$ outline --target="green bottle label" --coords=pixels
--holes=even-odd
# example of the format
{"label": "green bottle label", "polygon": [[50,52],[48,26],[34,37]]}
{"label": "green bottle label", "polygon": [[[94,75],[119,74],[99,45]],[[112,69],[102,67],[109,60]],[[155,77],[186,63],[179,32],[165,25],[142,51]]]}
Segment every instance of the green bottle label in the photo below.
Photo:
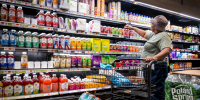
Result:
{"label": "green bottle label", "polygon": [[20,47],[24,47],[24,36],[19,36],[18,39],[18,46]]}
{"label": "green bottle label", "polygon": [[33,37],[33,46],[34,48],[38,48],[39,46],[39,39],[37,37]]}
{"label": "green bottle label", "polygon": [[28,47],[33,47],[31,46],[32,42],[32,37],[31,36],[27,36],[26,38],[25,36],[25,46]]}

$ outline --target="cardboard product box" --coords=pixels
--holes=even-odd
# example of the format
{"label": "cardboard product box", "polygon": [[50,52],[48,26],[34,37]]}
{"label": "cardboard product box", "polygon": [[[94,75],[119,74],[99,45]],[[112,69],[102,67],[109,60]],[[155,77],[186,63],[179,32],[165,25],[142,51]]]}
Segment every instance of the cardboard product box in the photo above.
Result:
{"label": "cardboard product box", "polygon": [[[70,8],[70,0],[60,0],[60,7],[59,5],[60,9],[69,10]],[[78,1],[76,0],[72,0],[76,2]]]}
{"label": "cardboard product box", "polygon": [[101,25],[100,21],[94,20],[93,20],[89,22],[88,27],[89,28],[89,32],[95,32],[100,33],[100,29]]}
{"label": "cardboard product box", "polygon": [[99,38],[93,38],[91,39],[92,45],[92,51],[101,51],[101,39]]}
{"label": "cardboard product box", "polygon": [[101,55],[101,63],[105,65],[108,64],[109,64],[109,55]]}
{"label": "cardboard product box", "polygon": [[102,50],[100,51],[110,51],[110,39],[101,39],[101,48]]}
{"label": "cardboard product box", "polygon": [[86,31],[86,19],[84,19],[78,18],[76,21],[77,24],[76,29],[77,30]]}
{"label": "cardboard product box", "polygon": [[75,12],[77,12],[77,2],[75,1],[70,1],[70,11]]}
{"label": "cardboard product box", "polygon": [[101,59],[101,55],[93,55],[92,58],[92,67],[96,68],[100,68]]}
{"label": "cardboard product box", "polygon": [[80,3],[79,1],[78,6],[78,12],[81,13],[86,14],[87,12],[87,4],[85,3]]}
{"label": "cardboard product box", "polygon": [[63,17],[58,17],[59,24],[59,28],[64,28],[64,21]]}

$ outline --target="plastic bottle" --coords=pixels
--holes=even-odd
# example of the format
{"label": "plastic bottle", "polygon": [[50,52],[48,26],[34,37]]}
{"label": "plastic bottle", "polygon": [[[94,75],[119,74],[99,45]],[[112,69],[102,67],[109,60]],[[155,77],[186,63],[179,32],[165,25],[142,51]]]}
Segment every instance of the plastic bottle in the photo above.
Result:
{"label": "plastic bottle", "polygon": [[52,92],[57,92],[58,90],[58,77],[57,79],[56,74],[53,74],[53,77],[51,78],[52,82]]}
{"label": "plastic bottle", "polygon": [[38,77],[37,79],[37,75],[33,75],[33,81],[34,85],[33,86],[34,94],[36,94],[40,93],[39,87],[40,89],[40,83]]}
{"label": "plastic bottle", "polygon": [[47,41],[47,45],[48,43],[47,47],[51,49],[53,48],[53,39],[52,34],[48,34],[46,35]]}
{"label": "plastic bottle", "polygon": [[52,7],[52,4],[53,0],[46,0],[46,6],[48,7]]}
{"label": "plastic bottle", "polygon": [[43,82],[43,93],[47,93],[52,92],[52,82],[49,76],[46,76],[46,77]]}
{"label": "plastic bottle", "polygon": [[20,47],[24,47],[24,43],[25,39],[24,36],[23,31],[19,31],[17,35],[17,46]]}
{"label": "plastic bottle", "polygon": [[56,49],[60,48],[59,47],[59,39],[58,34],[55,34],[53,37],[53,47]]}
{"label": "plastic bottle", "polygon": [[52,24],[52,17],[49,11],[47,11],[45,15],[45,18],[46,26],[50,26],[51,28]]}
{"label": "plastic bottle", "polygon": [[87,56],[87,67],[91,67],[92,65],[92,60],[91,56]]}
{"label": "plastic bottle", "polygon": [[64,74],[60,74],[59,81],[60,82],[63,77]]}
{"label": "plastic bottle", "polygon": [[33,48],[38,48],[39,46],[39,40],[38,33],[37,32],[33,32],[32,35],[32,44]]}
{"label": "plastic bottle", "polygon": [[124,20],[128,21],[128,14],[126,10],[124,13]]}
{"label": "plastic bottle", "polygon": [[11,77],[6,77],[6,79],[3,83],[3,88],[4,92],[3,96],[6,97],[13,96],[13,85],[11,79]]}
{"label": "plastic bottle", "polygon": [[41,26],[45,25],[45,15],[43,10],[39,10],[41,11],[37,14],[37,17],[38,25],[43,25]]}
{"label": "plastic bottle", "polygon": [[58,2],[57,4],[58,1],[57,0],[53,0],[53,8],[56,8],[57,10],[58,6]]}
{"label": "plastic bottle", "polygon": [[122,9],[121,12],[121,20],[124,20],[124,13]]}
{"label": "plastic bottle", "polygon": [[70,68],[71,66],[71,58],[69,54],[65,56],[65,65],[66,63],[65,67],[67,68]]}
{"label": "plastic bottle", "polygon": [[68,90],[75,90],[74,87],[75,86],[72,80],[68,80]]}
{"label": "plastic bottle", "polygon": [[3,29],[1,42],[2,46],[9,46],[9,36],[8,29]]}
{"label": "plastic bottle", "polygon": [[17,22],[19,23],[23,23],[24,21],[24,13],[22,9],[22,7],[18,6],[17,10],[16,14],[17,12]]}
{"label": "plastic bottle", "polygon": [[63,74],[63,79],[62,77],[59,83],[59,91],[67,91],[68,89],[68,79],[65,74],[64,76]]}
{"label": "plastic bottle", "polygon": [[70,45],[71,49],[72,50],[76,50],[76,46],[77,48],[76,43],[75,37],[71,37],[70,39],[71,47]]}
{"label": "plastic bottle", "polygon": [[38,2],[38,0],[31,0],[32,5],[33,4],[37,4]]}
{"label": "plastic bottle", "polygon": [[68,36],[63,37],[65,38],[65,48],[68,50],[70,50],[70,36],[66,35]]}
{"label": "plastic bottle", "polygon": [[21,67],[22,69],[26,69],[28,65],[28,57],[26,52],[22,52],[21,59]]}
{"label": "plastic bottle", "polygon": [[3,84],[1,80],[0,83],[0,97],[3,97]]}
{"label": "plastic bottle", "polygon": [[85,82],[85,89],[90,88],[89,78],[88,80],[86,77]]}
{"label": "plastic bottle", "polygon": [[12,29],[10,33],[9,38],[10,41],[9,42],[10,46],[15,47],[16,47],[17,43],[17,37],[16,30]]}
{"label": "plastic bottle", "polygon": [[52,14],[52,26],[54,27],[58,27],[58,18],[56,13],[54,11]]}
{"label": "plastic bottle", "polygon": [[76,86],[76,90],[82,89],[79,87],[81,87],[80,82],[80,81],[81,80],[77,79],[75,81]]}
{"label": "plastic bottle", "polygon": [[42,78],[40,80],[40,93],[43,93],[43,82],[46,77],[46,75],[42,75]]}
{"label": "plastic bottle", "polygon": [[133,21],[133,16],[131,11],[128,15],[128,19],[129,21]]}
{"label": "plastic bottle", "polygon": [[61,49],[65,49],[65,40],[64,35],[60,35],[59,38],[59,48]]}
{"label": "plastic bottle", "polygon": [[1,64],[0,62],[1,66],[1,69],[7,69],[7,54],[6,56],[5,52],[1,52]]}
{"label": "plastic bottle", "polygon": [[87,56],[82,56],[82,67],[87,67]]}
{"label": "plastic bottle", "polygon": [[77,47],[76,46],[77,50],[81,50],[81,41],[80,37],[78,37],[74,40],[76,40],[76,45]]}
{"label": "plastic bottle", "polygon": [[25,47],[31,48],[32,46],[32,36],[30,31],[26,31],[28,32],[25,32]]}
{"label": "plastic bottle", "polygon": [[80,80],[80,89],[85,89],[84,79],[83,78],[81,82]]}
{"label": "plastic bottle", "polygon": [[46,0],[39,0],[39,5],[45,6]]}
{"label": "plastic bottle", "polygon": [[65,55],[60,55],[60,68],[65,68],[65,62],[66,64],[65,59]]}
{"label": "plastic bottle", "polygon": [[47,48],[47,42],[46,33],[41,33],[40,37],[39,35],[40,44],[40,48]]}
{"label": "plastic bottle", "polygon": [[15,22],[15,20],[16,16],[15,18],[16,13],[15,6],[14,5],[10,5],[9,12],[9,21],[14,22]]}
{"label": "plastic bottle", "polygon": [[24,92],[25,94],[23,95],[28,95],[33,94],[33,90],[34,86],[33,88],[34,84],[34,83],[30,76],[28,76],[28,77],[24,82]]}
{"label": "plastic bottle", "polygon": [[6,4],[2,4],[1,11],[1,20],[3,21],[7,21],[8,19],[8,9]]}
{"label": "plastic bottle", "polygon": [[23,91],[24,85],[22,80],[20,79],[22,78],[17,76],[16,81],[13,82],[14,90],[14,96],[18,96],[23,95]]}
{"label": "plastic bottle", "polygon": [[14,69],[14,65],[15,59],[13,53],[14,52],[8,52],[8,54],[9,54],[7,58],[8,62],[8,69]]}

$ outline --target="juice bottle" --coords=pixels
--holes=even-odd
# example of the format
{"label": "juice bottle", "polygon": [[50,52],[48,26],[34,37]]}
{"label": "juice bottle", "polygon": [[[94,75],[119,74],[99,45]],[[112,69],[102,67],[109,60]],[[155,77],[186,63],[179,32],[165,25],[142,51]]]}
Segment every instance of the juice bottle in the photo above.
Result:
{"label": "juice bottle", "polygon": [[48,76],[47,75],[43,82],[43,93],[53,92],[52,91],[52,81],[50,77]]}
{"label": "juice bottle", "polygon": [[71,58],[69,54],[65,56],[65,65],[66,63],[65,67],[67,68],[70,68],[71,66]]}
{"label": "juice bottle", "polygon": [[51,15],[49,11],[47,11],[45,15],[46,25],[46,26],[50,26],[51,28],[52,24],[52,20]]}
{"label": "juice bottle", "polygon": [[37,4],[38,2],[38,0],[31,0],[32,5],[33,4]]}
{"label": "juice bottle", "polygon": [[39,35],[40,43],[40,48],[47,48],[47,44],[46,33],[41,33],[40,37]]}
{"label": "juice bottle", "polygon": [[92,44],[89,38],[87,39],[86,40],[86,50],[91,50],[92,48]]}
{"label": "juice bottle", "polygon": [[39,0],[39,5],[45,6],[45,4],[46,0]]}
{"label": "juice bottle", "polygon": [[54,11],[52,14],[52,26],[54,27],[58,27],[58,18],[56,13]]}
{"label": "juice bottle", "polygon": [[2,46],[9,46],[9,36],[8,29],[3,29],[1,42]]}
{"label": "juice bottle", "polygon": [[21,77],[17,77],[16,81],[13,82],[14,90],[14,96],[18,96],[23,95],[23,80],[22,82]]}
{"label": "juice bottle", "polygon": [[23,69],[27,68],[28,64],[28,57],[26,52],[22,52],[21,59],[21,68]]}
{"label": "juice bottle", "polygon": [[1,11],[1,20],[3,21],[7,21],[8,19],[8,9],[6,4],[2,4]]}
{"label": "juice bottle", "polygon": [[32,44],[33,48],[38,48],[39,46],[39,40],[38,33],[37,32],[33,32],[32,35]]}
{"label": "juice bottle", "polygon": [[36,94],[40,93],[39,89],[40,85],[39,78],[38,80],[37,75],[33,75],[33,81],[34,85],[33,86],[33,90],[34,94]]}
{"label": "juice bottle", "polygon": [[52,75],[48,72],[47,71],[45,75],[50,77]]}
{"label": "juice bottle", "polygon": [[80,89],[85,89],[84,79],[83,78],[81,82],[80,80]]}
{"label": "juice bottle", "polygon": [[71,37],[70,40],[71,46],[71,50],[76,50],[76,42],[75,37]]}
{"label": "juice bottle", "polygon": [[89,80],[87,79],[85,79],[85,89],[90,88]]}
{"label": "juice bottle", "polygon": [[60,48],[59,47],[59,39],[58,34],[55,34],[53,37],[53,47],[56,49]]}
{"label": "juice bottle", "polygon": [[52,59],[54,68],[59,68],[60,63],[60,59],[57,53],[54,53],[51,59]]}
{"label": "juice bottle", "polygon": [[74,88],[75,84],[72,82],[74,81],[68,80],[68,90],[76,90]]}
{"label": "juice bottle", "polygon": [[10,5],[9,12],[9,21],[14,22],[15,22],[15,20],[16,16],[15,18],[16,13],[15,6],[14,5]]}
{"label": "juice bottle", "polygon": [[6,79],[3,83],[3,89],[4,93],[3,96],[6,97],[13,96],[13,85],[11,79],[11,77],[6,77]]}
{"label": "juice bottle", "polygon": [[75,82],[76,86],[76,90],[79,90],[81,86],[79,80],[80,79],[76,79]]}
{"label": "juice bottle", "polygon": [[25,47],[31,48],[32,46],[32,36],[30,31],[27,31],[25,34]]}
{"label": "juice bottle", "polygon": [[14,65],[15,59],[13,53],[14,52],[8,52],[9,56],[8,54],[8,69],[14,69]]}
{"label": "juice bottle", "polygon": [[42,78],[40,80],[40,93],[44,93],[43,90],[43,82],[46,77],[46,75],[42,75]]}
{"label": "juice bottle", "polygon": [[15,47],[16,47],[17,43],[17,37],[16,30],[12,29],[10,33],[9,38],[10,41],[9,42],[10,46]]}
{"label": "juice bottle", "polygon": [[60,55],[60,68],[65,68],[65,56],[64,55]]}
{"label": "juice bottle", "polygon": [[94,84],[92,79],[89,79],[89,86],[90,88],[94,88],[95,86],[95,84]]}
{"label": "juice bottle", "polygon": [[1,80],[0,83],[0,97],[3,97],[3,84]]}
{"label": "juice bottle", "polygon": [[59,48],[61,49],[65,49],[65,40],[64,35],[60,35],[59,38]]}
{"label": "juice bottle", "polygon": [[24,47],[24,43],[25,39],[24,36],[23,31],[19,31],[17,35],[17,46],[20,47]]}
{"label": "juice bottle", "polygon": [[19,23],[23,23],[24,21],[24,13],[22,9],[22,7],[18,6],[17,10],[16,14],[17,12],[17,17],[16,15],[17,19],[18,24]]}
{"label": "juice bottle", "polygon": [[3,76],[3,79],[1,81],[2,83],[6,80],[6,76]]}
{"label": "juice bottle", "polygon": [[87,39],[83,38],[81,40],[81,50],[86,50],[86,40]]}
{"label": "juice bottle", "polygon": [[63,77],[64,74],[60,74],[59,81],[60,82]]}
{"label": "juice bottle", "polygon": [[77,50],[81,50],[81,41],[80,37],[79,37],[75,39],[76,41],[76,45],[77,47],[76,46]]}
{"label": "juice bottle", "polygon": [[53,8],[58,8],[58,6],[57,3],[58,5],[57,0],[53,0]]}
{"label": "juice bottle", "polygon": [[52,34],[47,34],[46,39],[47,37],[47,45],[48,43],[47,47],[52,49],[53,47],[53,39]]}
{"label": "juice bottle", "polygon": [[46,6],[48,7],[52,7],[52,0],[46,0]]}
{"label": "juice bottle", "polygon": [[45,15],[43,10],[39,10],[41,11],[37,14],[37,17],[38,25],[43,25],[41,26],[45,25]]}
{"label": "juice bottle", "polygon": [[1,69],[7,69],[7,54],[6,56],[5,52],[1,52]]}
{"label": "juice bottle", "polygon": [[30,76],[28,76],[28,77],[24,82],[24,95],[28,95],[33,94],[33,90],[34,86],[33,88],[34,84],[34,83]]}
{"label": "juice bottle", "polygon": [[68,36],[63,37],[65,38],[65,47],[68,51],[70,48],[70,36],[66,35]]}
{"label": "juice bottle", "polygon": [[126,20],[127,22],[128,18],[128,14],[126,10],[124,13],[124,20]]}
{"label": "juice bottle", "polygon": [[121,12],[121,20],[124,20],[124,13],[122,9]]}
{"label": "juice bottle", "polygon": [[52,92],[57,92],[58,90],[58,77],[57,79],[56,74],[53,74],[53,77],[51,78],[52,82]]}
{"label": "juice bottle", "polygon": [[63,74],[63,78],[60,79],[59,86],[59,91],[67,91],[68,89],[68,79],[65,74],[64,76]]}

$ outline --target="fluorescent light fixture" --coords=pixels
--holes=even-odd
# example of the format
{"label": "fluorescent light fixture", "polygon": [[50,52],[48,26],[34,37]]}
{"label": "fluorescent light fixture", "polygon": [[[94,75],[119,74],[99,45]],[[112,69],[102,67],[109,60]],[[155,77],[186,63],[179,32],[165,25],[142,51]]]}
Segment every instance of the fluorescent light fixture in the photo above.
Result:
{"label": "fluorescent light fixture", "polygon": [[180,13],[170,10],[163,8],[152,5],[145,3],[141,2],[137,2],[134,4],[143,6],[154,9],[168,13],[175,14],[175,15],[183,17],[192,19],[200,21],[200,19],[195,17],[190,16],[185,14]]}

